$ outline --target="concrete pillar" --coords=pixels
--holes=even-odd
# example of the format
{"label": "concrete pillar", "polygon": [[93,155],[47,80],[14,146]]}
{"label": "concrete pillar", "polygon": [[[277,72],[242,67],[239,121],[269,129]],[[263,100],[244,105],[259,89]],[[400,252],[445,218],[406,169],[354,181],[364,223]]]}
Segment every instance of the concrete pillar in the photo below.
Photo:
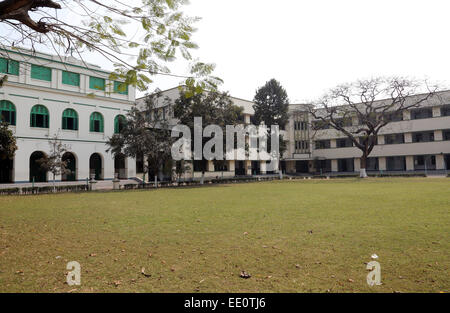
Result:
{"label": "concrete pillar", "polygon": [[384,135],[378,135],[378,137],[377,135],[378,145],[380,145],[385,144],[385,140]]}
{"label": "concrete pillar", "polygon": [[338,170],[338,161],[336,159],[332,159],[334,160],[331,160],[331,168],[332,172],[337,172]]}
{"label": "concrete pillar", "polygon": [[245,160],[244,165],[245,163],[246,175],[252,175],[252,165],[250,160]]}
{"label": "concrete pillar", "polygon": [[206,171],[210,172],[214,172],[215,171],[214,162],[212,161],[207,161],[207,166]]}
{"label": "concrete pillar", "polygon": [[407,156],[405,157],[406,163],[406,170],[409,171],[413,171],[414,169],[414,157],[412,156]]}
{"label": "concrete pillar", "polygon": [[358,126],[359,124],[359,118],[357,116],[353,116],[352,119],[352,126]]}
{"label": "concrete pillar", "polygon": [[330,148],[336,148],[336,139],[331,139],[330,142]]}
{"label": "concrete pillar", "polygon": [[441,107],[433,107],[432,110],[432,116],[435,117],[440,117],[441,115]]}
{"label": "concrete pillar", "polygon": [[235,171],[235,162],[234,160],[230,160],[229,162],[228,160],[228,171],[233,172]]}
{"label": "concrete pillar", "polygon": [[435,130],[434,133],[434,141],[442,141],[443,139],[443,134],[442,130]]}
{"label": "concrete pillar", "polygon": [[411,143],[412,141],[412,133],[405,133],[404,136],[405,143]]}
{"label": "concrete pillar", "polygon": [[360,158],[354,158],[354,170],[355,172],[359,172],[360,170]]}
{"label": "concrete pillar", "polygon": [[262,174],[266,174],[266,161],[260,161],[260,173]]}
{"label": "concrete pillar", "polygon": [[442,154],[437,154],[439,155],[435,155],[436,161],[436,169],[439,170],[444,170],[445,168],[445,162],[444,155]]}
{"label": "concrete pillar", "polygon": [[403,120],[410,120],[411,118],[411,112],[407,110],[406,110],[404,111],[403,112]]}
{"label": "concrete pillar", "polygon": [[378,158],[379,164],[379,170],[384,171],[386,170],[386,158],[384,157],[380,157]]}

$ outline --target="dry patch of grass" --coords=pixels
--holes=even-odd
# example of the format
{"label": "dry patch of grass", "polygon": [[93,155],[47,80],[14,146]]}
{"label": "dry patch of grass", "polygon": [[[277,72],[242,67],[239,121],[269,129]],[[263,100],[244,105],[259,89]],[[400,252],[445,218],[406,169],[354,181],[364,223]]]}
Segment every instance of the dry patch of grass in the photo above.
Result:
{"label": "dry patch of grass", "polygon": [[[450,179],[390,178],[386,179],[347,179],[324,181],[286,181],[171,190],[46,195],[17,197],[0,197],[0,292],[257,292],[432,292],[449,291],[449,279]],[[366,283],[366,264],[373,253],[377,253],[381,266],[382,286],[369,287]],[[77,260],[81,265],[81,286],[75,287],[66,285],[66,263]],[[239,276],[243,271],[251,275],[247,280]]]}

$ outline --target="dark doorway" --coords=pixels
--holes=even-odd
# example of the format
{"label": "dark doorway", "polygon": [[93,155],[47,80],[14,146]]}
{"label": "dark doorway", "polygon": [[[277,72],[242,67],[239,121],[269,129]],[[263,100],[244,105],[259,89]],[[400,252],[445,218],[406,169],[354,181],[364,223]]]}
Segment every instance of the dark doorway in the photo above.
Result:
{"label": "dark doorway", "polygon": [[117,154],[115,157],[114,161],[115,173],[118,174],[118,178],[121,179],[127,179],[126,160],[125,156],[122,154]]}
{"label": "dark doorway", "polygon": [[245,166],[245,162],[243,161],[235,161],[235,175],[238,176],[242,176],[246,174]]}
{"label": "dark doorway", "polygon": [[260,175],[260,162],[258,161],[253,161],[251,162],[252,170],[252,175]]}
{"label": "dark doorway", "polygon": [[30,170],[30,176],[29,178],[30,182],[47,182],[47,172],[42,168],[40,163],[37,161],[45,157],[44,153],[40,151],[36,151],[31,154],[30,158],[30,162],[29,166]]}
{"label": "dark doorway", "polygon": [[444,156],[445,168],[447,170],[449,170],[450,168],[450,154],[448,154]]}
{"label": "dark doorway", "polygon": [[90,171],[90,177],[93,173],[95,176],[95,180],[102,180],[103,178],[102,165],[102,161],[101,156],[97,153],[95,153],[91,155],[89,163]]}
{"label": "dark doorway", "polygon": [[70,172],[62,174],[62,181],[76,181],[76,161],[75,157],[72,153],[68,152],[67,152],[62,156],[62,161],[66,161],[66,169],[70,171]]}
{"label": "dark doorway", "polygon": [[5,159],[0,158],[0,183],[12,183],[13,181],[13,160],[9,158],[3,158]]}
{"label": "dark doorway", "polygon": [[299,173],[309,173],[309,168],[308,166],[309,162],[307,161],[296,161],[296,172]]}
{"label": "dark doorway", "polygon": [[354,159],[350,158],[348,159],[338,159],[338,172],[354,172]]}

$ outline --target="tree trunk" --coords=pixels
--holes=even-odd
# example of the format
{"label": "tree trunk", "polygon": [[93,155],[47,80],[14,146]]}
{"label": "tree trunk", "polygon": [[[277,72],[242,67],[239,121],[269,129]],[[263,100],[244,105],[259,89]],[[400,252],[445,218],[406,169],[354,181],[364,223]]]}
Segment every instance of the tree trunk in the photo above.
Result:
{"label": "tree trunk", "polygon": [[367,156],[366,154],[363,154],[360,160],[360,178],[366,178],[368,177],[366,172]]}

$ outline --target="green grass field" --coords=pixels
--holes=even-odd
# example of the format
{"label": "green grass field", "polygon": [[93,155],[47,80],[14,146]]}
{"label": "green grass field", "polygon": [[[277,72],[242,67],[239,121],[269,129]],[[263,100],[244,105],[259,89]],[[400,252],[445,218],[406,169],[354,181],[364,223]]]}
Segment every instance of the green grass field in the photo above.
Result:
{"label": "green grass field", "polygon": [[[5,196],[0,198],[0,292],[370,292],[448,292],[450,288],[450,243],[450,178],[400,178],[372,179],[363,181],[356,179],[310,180],[241,184],[196,188],[32,196]],[[381,286],[368,287],[366,264],[375,252],[381,265]],[[66,282],[66,263],[77,260],[81,265],[81,286],[68,286]],[[240,277],[242,269],[252,275],[248,280]],[[148,277],[140,273],[144,267]]]}

